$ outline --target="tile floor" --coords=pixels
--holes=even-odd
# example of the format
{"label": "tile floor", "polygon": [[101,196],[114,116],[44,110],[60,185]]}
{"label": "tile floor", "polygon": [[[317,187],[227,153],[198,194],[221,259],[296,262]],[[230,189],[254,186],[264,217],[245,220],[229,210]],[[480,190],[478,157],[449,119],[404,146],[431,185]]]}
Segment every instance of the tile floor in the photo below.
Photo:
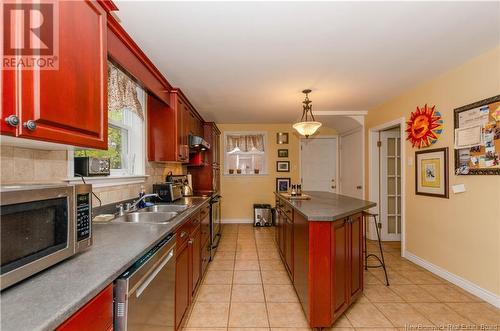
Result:
{"label": "tile floor", "polygon": [[[308,330],[308,325],[295,292],[279,256],[274,240],[274,228],[254,228],[250,225],[224,225],[222,239],[214,260],[210,265],[199,289],[185,324],[185,331],[251,331],[255,330],[290,331]],[[401,257],[399,242],[384,243],[384,253],[391,285],[386,288],[383,270],[379,268],[366,270],[364,294],[332,327],[341,331],[402,330],[409,325],[416,325],[433,327],[438,326],[448,329],[450,324],[457,325],[462,324],[467,327],[474,325],[489,325],[491,330],[500,330],[500,310],[490,305]],[[377,242],[368,242],[368,252],[378,251]]]}

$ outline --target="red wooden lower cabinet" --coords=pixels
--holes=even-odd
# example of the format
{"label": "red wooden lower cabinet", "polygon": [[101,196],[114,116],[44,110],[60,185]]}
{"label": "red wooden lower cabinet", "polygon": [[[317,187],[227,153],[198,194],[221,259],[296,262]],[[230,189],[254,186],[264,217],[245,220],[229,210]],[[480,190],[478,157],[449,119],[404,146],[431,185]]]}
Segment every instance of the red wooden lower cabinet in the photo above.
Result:
{"label": "red wooden lower cabinet", "polygon": [[58,331],[78,331],[82,330],[103,331],[113,330],[113,285],[111,284],[102,291],[83,307],[57,328]]}
{"label": "red wooden lower cabinet", "polygon": [[355,300],[362,295],[363,287],[363,261],[362,257],[363,231],[363,223],[360,213],[334,221],[311,221],[304,218],[304,216],[294,210],[291,218],[285,209],[290,207],[286,202],[282,201],[277,204],[278,214],[276,240],[283,260],[288,270],[301,304],[311,327],[316,328],[330,327]]}
{"label": "red wooden lower cabinet", "polygon": [[201,208],[201,212],[197,213],[184,222],[184,223],[176,232],[176,243],[177,247],[176,262],[176,278],[175,301],[175,325],[177,331],[182,325],[183,319],[195,293],[199,286],[210,257],[210,253],[208,250],[208,235],[205,235],[206,229],[202,223],[206,218],[208,214],[206,206]]}
{"label": "red wooden lower cabinet", "polygon": [[198,224],[193,230],[190,240],[189,245],[190,252],[191,276],[191,294],[193,297],[201,278],[201,236],[200,225]]}
{"label": "red wooden lower cabinet", "polygon": [[176,266],[176,278],[175,301],[175,323],[176,329],[179,329],[183,318],[186,311],[188,307],[190,302],[189,279],[189,249],[186,241],[182,245],[177,247]]}

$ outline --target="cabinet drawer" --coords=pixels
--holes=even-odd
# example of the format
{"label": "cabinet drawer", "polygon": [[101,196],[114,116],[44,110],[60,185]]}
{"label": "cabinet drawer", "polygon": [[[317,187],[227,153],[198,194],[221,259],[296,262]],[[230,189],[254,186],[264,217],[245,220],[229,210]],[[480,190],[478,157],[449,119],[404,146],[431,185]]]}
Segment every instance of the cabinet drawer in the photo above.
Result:
{"label": "cabinet drawer", "polygon": [[176,232],[176,243],[177,247],[179,247],[186,243],[189,238],[191,225],[189,221],[186,221]]}
{"label": "cabinet drawer", "polygon": [[188,222],[190,225],[190,232],[193,233],[200,225],[200,215],[201,214],[197,213],[191,217]]}
{"label": "cabinet drawer", "polygon": [[202,207],[200,211],[200,219],[202,220],[209,214],[210,208],[209,204],[206,204],[208,205]]}

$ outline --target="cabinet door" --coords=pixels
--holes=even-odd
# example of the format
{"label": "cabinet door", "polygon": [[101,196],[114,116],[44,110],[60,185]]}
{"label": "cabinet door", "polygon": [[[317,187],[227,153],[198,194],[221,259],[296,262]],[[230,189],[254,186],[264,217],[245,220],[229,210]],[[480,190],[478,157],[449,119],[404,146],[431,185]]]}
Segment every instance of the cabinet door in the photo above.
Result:
{"label": "cabinet door", "polygon": [[176,261],[176,275],[175,308],[175,321],[176,329],[179,329],[181,323],[185,313],[189,305],[191,295],[190,291],[189,276],[190,263],[189,258],[189,248],[187,242],[184,242],[184,244],[178,248],[177,252]]}
{"label": "cabinet door", "polygon": [[194,231],[190,240],[190,245],[191,267],[191,294],[193,295],[196,290],[201,277],[201,235],[200,226],[198,225]]}
{"label": "cabinet door", "polygon": [[[105,10],[95,1],[59,1],[59,24],[58,37],[59,43],[58,70],[22,70],[22,106],[20,118],[21,122],[19,135],[23,137],[74,145],[102,149],[107,149],[107,138],[108,132],[107,111],[107,22]],[[29,128],[22,125],[28,121],[36,121],[36,128]]]}
{"label": "cabinet door", "polygon": [[189,144],[189,135],[191,130],[192,116],[192,115],[189,108],[185,103],[183,110],[184,110],[183,115],[183,142],[184,146]]}
{"label": "cabinet door", "polygon": [[332,258],[333,294],[332,292],[333,300],[333,311],[334,317],[338,316],[343,313],[348,306],[350,297],[349,292],[349,281],[348,277],[349,273],[349,251],[348,224],[346,219],[332,222]]}
{"label": "cabinet door", "polygon": [[209,239],[210,233],[210,207],[211,206],[207,205],[200,210],[201,228],[201,242],[203,246]]}
{"label": "cabinet door", "polygon": [[112,284],[108,286],[91,300],[83,307],[75,313],[56,329],[58,331],[71,331],[86,330],[107,331],[112,327],[113,321],[113,286]]}
{"label": "cabinet door", "polygon": [[352,298],[356,296],[363,291],[363,286],[363,222],[361,214],[357,214],[350,217],[349,230],[349,237],[350,241],[349,245],[350,251],[350,273],[351,277],[350,282],[350,297]]}
{"label": "cabinet door", "polygon": [[176,161],[176,150],[177,148],[175,138],[175,130],[171,130],[172,125],[169,125],[167,130],[167,123],[175,120],[174,110],[162,101],[148,92],[147,110],[148,126],[148,161]]}
{"label": "cabinet door", "polygon": [[210,241],[206,241],[202,246],[201,255],[201,276],[199,277],[203,277],[207,267],[210,260]]}
{"label": "cabinet door", "polygon": [[187,119],[185,114],[186,112],[186,107],[183,101],[177,97],[177,108],[176,112],[177,120],[177,129],[176,127],[177,135],[176,139],[177,141],[177,161],[182,162],[189,162],[189,152],[187,142],[186,133],[186,123]]}
{"label": "cabinet door", "polygon": [[306,312],[309,312],[309,249],[309,221],[296,212],[294,219],[293,226],[293,270],[294,272],[293,283],[300,301]]}
{"label": "cabinet door", "polygon": [[292,281],[293,281],[294,270],[293,267],[293,257],[294,243],[293,228],[293,224],[291,220],[287,218],[285,220],[285,257],[287,268],[291,277]]}
{"label": "cabinet door", "polygon": [[284,226],[285,220],[286,217],[285,217],[281,209],[280,208],[279,217],[279,230],[278,228],[279,234],[279,248],[281,253],[284,258],[285,256],[285,224]]}
{"label": "cabinet door", "polygon": [[19,122],[16,126],[14,121],[12,124],[7,123],[7,119],[11,116],[15,116],[19,118],[16,95],[16,82],[15,78],[16,70],[2,70],[2,73],[0,77],[1,81],[2,90],[1,111],[0,126],[0,130],[2,134],[15,135],[17,131],[16,131],[19,126]]}

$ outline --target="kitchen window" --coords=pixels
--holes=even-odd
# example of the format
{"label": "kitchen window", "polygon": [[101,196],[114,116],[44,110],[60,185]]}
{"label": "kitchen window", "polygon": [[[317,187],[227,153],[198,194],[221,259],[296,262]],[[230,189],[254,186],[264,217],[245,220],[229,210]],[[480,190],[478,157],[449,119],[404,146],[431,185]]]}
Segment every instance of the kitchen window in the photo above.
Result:
{"label": "kitchen window", "polygon": [[266,145],[267,137],[266,133],[260,132],[225,132],[224,137],[225,147],[224,174],[231,175],[246,175],[267,174],[267,166]]}
{"label": "kitchen window", "polygon": [[109,157],[111,162],[111,176],[123,176],[144,175],[145,171],[145,113],[144,115],[146,95],[144,89],[121,70],[111,63],[108,63],[108,150],[78,149],[74,151],[74,156]]}

